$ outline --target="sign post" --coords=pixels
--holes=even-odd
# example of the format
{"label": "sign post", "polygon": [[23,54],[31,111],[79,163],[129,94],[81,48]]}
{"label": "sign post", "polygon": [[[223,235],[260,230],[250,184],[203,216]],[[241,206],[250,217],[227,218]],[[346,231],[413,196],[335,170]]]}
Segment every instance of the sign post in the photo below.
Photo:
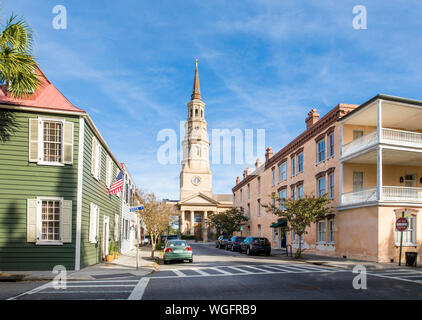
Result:
{"label": "sign post", "polygon": [[400,232],[401,232],[400,239],[400,243],[399,262],[399,266],[401,266],[402,251],[403,241],[403,232],[407,230],[408,228],[408,220],[404,217],[405,213],[403,210],[401,217],[397,218],[396,223],[396,230]]}
{"label": "sign post", "polygon": [[[136,217],[136,224],[137,222],[136,233],[137,242],[136,253],[136,270],[140,269],[139,268],[139,240],[140,236],[139,227],[139,216],[137,212]],[[140,206],[130,208],[130,212],[140,211],[144,210],[144,206],[142,205],[138,205]]]}

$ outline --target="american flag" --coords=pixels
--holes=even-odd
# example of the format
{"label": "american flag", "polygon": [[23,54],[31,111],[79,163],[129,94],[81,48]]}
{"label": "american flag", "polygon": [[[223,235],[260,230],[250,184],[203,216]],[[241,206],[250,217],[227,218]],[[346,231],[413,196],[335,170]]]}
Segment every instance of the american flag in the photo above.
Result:
{"label": "american flag", "polygon": [[123,178],[122,180],[123,175],[121,170],[113,183],[110,188],[109,193],[110,194],[115,194],[121,192],[122,192]]}

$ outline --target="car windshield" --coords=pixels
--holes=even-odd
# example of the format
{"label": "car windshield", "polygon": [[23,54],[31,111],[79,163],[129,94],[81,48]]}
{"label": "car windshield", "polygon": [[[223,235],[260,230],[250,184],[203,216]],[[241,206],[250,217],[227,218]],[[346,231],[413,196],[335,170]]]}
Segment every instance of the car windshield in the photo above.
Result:
{"label": "car windshield", "polygon": [[169,241],[167,244],[168,247],[183,246],[188,246],[187,242],[185,241]]}

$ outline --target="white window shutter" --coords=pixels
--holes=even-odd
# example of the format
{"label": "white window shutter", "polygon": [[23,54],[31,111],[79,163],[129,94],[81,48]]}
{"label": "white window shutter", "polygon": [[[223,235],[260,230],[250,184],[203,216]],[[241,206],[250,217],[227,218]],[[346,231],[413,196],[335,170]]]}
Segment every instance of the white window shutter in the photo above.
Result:
{"label": "white window shutter", "polygon": [[114,239],[115,241],[119,241],[119,223],[120,215],[116,214],[115,217],[114,235]]}
{"label": "white window shutter", "polygon": [[72,241],[72,201],[70,200],[63,200],[62,206],[61,227],[61,241],[64,243],[71,243]]}
{"label": "white window shutter", "polygon": [[101,145],[97,140],[97,157],[98,155],[97,164],[97,179],[100,180],[101,174],[101,155],[102,157],[101,150]]}
{"label": "white window shutter", "polygon": [[71,122],[67,122],[67,120],[64,124],[63,141],[63,162],[66,164],[72,164],[73,162],[73,140],[74,124]]}
{"label": "white window shutter", "polygon": [[27,242],[31,242],[35,243],[37,240],[37,199],[27,199]]}
{"label": "white window shutter", "polygon": [[98,242],[99,234],[100,217],[99,211],[100,211],[98,206],[96,206],[96,237],[95,235],[96,242]]}
{"label": "white window shutter", "polygon": [[91,174],[95,176],[95,171],[96,153],[96,149],[97,151],[96,144],[96,140],[94,136],[92,138],[91,162]]}
{"label": "white window shutter", "polygon": [[38,122],[39,122],[37,118],[33,118],[29,119],[29,162],[37,162],[39,161],[38,156],[38,145],[39,141],[38,132]]}
{"label": "white window shutter", "polygon": [[111,160],[109,156],[107,154],[106,161],[106,184],[107,188],[110,188],[111,183],[110,182],[111,179],[110,178],[112,175],[112,171],[111,173],[112,167]]}
{"label": "white window shutter", "polygon": [[94,243],[98,242],[96,240],[97,226],[96,207],[92,202],[90,205],[90,216],[89,235],[89,241],[90,243]]}

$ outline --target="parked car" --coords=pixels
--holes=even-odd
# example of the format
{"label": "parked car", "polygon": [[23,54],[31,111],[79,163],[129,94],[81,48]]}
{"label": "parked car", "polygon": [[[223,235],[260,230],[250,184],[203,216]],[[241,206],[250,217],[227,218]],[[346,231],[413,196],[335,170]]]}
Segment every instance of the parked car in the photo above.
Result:
{"label": "parked car", "polygon": [[234,252],[235,251],[239,251],[240,246],[241,242],[242,242],[247,238],[239,236],[234,236],[230,239],[231,240],[227,242],[226,246],[226,250],[230,250]]}
{"label": "parked car", "polygon": [[258,254],[263,253],[268,256],[271,254],[271,246],[270,242],[267,238],[259,237],[247,237],[240,245],[239,250],[241,253],[246,252],[248,256],[249,255]]}
{"label": "parked car", "polygon": [[225,248],[227,243],[231,238],[231,236],[229,235],[222,235],[217,239],[216,244],[216,248],[222,249],[220,248]]}
{"label": "parked car", "polygon": [[165,264],[167,264],[171,262],[171,261],[180,260],[188,260],[191,264],[193,261],[193,253],[192,249],[187,242],[188,241],[182,240],[168,240],[165,246],[164,251],[163,259]]}

